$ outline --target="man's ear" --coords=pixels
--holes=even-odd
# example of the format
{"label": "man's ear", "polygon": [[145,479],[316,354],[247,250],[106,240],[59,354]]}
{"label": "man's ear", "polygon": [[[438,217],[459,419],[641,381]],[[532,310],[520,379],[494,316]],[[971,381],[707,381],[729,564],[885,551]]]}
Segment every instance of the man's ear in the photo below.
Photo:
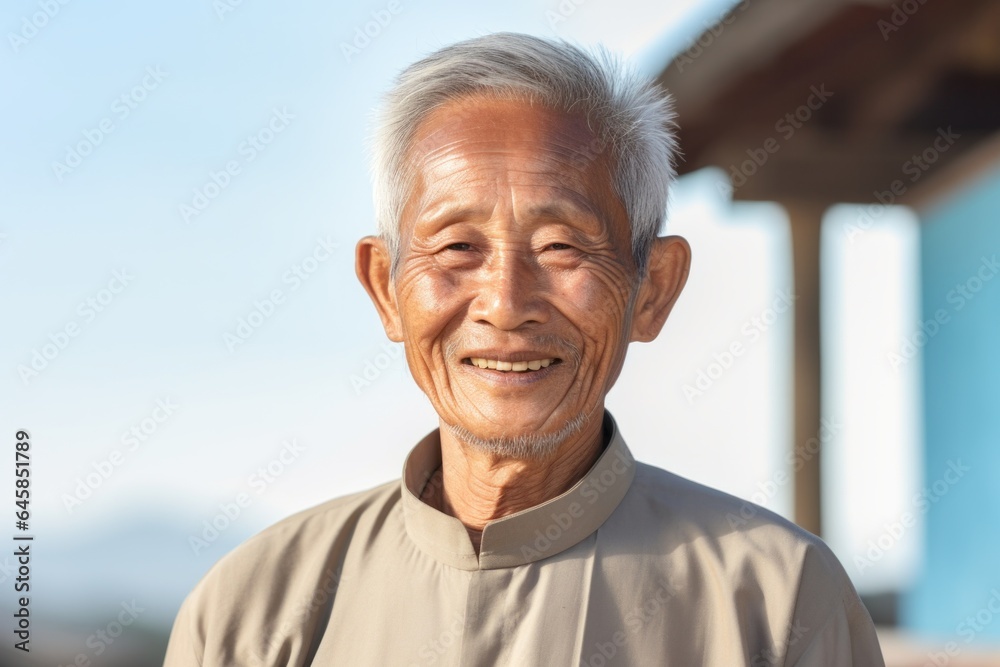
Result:
{"label": "man's ear", "polygon": [[658,336],[681,292],[688,277],[691,259],[691,250],[687,241],[680,236],[656,237],[650,253],[647,273],[640,285],[633,314],[630,342],[650,342]]}
{"label": "man's ear", "polygon": [[386,333],[390,340],[397,342],[403,342],[402,328],[397,305],[390,278],[390,273],[392,260],[382,239],[375,236],[365,236],[357,243],[355,255],[356,265],[356,275],[369,295],[379,315]]}

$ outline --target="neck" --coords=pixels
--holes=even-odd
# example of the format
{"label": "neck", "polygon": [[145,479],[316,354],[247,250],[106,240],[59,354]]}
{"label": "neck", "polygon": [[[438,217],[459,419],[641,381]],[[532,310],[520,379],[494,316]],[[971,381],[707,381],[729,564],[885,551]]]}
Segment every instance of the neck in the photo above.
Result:
{"label": "neck", "polygon": [[489,522],[540,504],[563,493],[580,480],[598,459],[603,448],[603,410],[595,410],[594,415],[581,430],[560,444],[551,456],[541,459],[510,458],[482,451],[463,442],[447,428],[440,428],[442,465],[426,485],[422,499],[433,507],[460,520],[466,528],[477,554],[480,550],[482,532]]}

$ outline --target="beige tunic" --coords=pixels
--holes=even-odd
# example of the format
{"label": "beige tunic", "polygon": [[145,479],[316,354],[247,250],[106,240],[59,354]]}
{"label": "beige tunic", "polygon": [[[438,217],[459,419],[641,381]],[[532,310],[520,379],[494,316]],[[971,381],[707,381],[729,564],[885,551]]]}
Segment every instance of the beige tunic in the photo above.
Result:
{"label": "beige tunic", "polygon": [[776,665],[884,665],[871,619],[840,564],[822,541],[767,510],[634,460],[609,413],[605,429],[612,436],[597,463],[574,487],[550,501],[487,524],[478,558],[462,523],[418,500],[423,485],[440,462],[439,432],[430,433],[407,456],[402,479],[331,501],[285,519],[244,543],[217,563],[186,599],[174,624],[165,664],[169,667],[234,667],[322,665],[378,666],[459,665],[569,666],[586,665],[757,667]]}

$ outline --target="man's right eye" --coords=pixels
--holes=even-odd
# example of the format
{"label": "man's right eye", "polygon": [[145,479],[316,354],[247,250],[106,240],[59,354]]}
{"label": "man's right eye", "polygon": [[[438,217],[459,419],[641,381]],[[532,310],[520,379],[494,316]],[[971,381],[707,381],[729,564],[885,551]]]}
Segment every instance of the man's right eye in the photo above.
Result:
{"label": "man's right eye", "polygon": [[453,243],[446,246],[446,250],[466,251],[471,250],[472,246],[468,243],[461,242],[457,243]]}

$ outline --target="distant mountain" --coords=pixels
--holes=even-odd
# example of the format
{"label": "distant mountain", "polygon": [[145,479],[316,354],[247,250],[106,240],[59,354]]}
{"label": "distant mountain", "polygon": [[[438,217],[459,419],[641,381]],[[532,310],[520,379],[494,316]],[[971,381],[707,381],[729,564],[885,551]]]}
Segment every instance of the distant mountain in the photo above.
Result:
{"label": "distant mountain", "polygon": [[[77,624],[82,623],[94,631],[114,620],[125,604],[134,603],[141,611],[142,624],[151,628],[169,627],[184,597],[217,560],[270,522],[246,510],[196,555],[188,542],[192,534],[204,540],[205,516],[181,517],[169,509],[159,508],[135,513],[114,523],[102,525],[99,529],[61,534],[39,534],[32,546],[31,577],[31,616],[43,627],[45,622]],[[6,589],[11,578],[16,576],[14,558],[0,554],[0,586]],[[9,594],[0,598],[0,608],[11,609],[14,601]]]}
{"label": "distant mountain", "polygon": [[[188,539],[193,535],[205,540],[205,516],[179,516],[175,509],[156,507],[143,510],[136,509],[125,517],[90,530],[76,529],[70,532],[48,533],[41,529],[31,544],[30,601],[31,629],[30,654],[12,650],[6,643],[0,650],[0,667],[69,666],[81,654],[102,667],[159,667],[172,623],[183,598],[217,560],[272,521],[246,510],[195,554]],[[11,549],[0,552],[0,588],[12,590],[18,567]],[[0,596],[0,607],[5,615],[11,613],[16,602],[13,595]],[[117,625],[121,619],[129,621],[124,627]]]}

